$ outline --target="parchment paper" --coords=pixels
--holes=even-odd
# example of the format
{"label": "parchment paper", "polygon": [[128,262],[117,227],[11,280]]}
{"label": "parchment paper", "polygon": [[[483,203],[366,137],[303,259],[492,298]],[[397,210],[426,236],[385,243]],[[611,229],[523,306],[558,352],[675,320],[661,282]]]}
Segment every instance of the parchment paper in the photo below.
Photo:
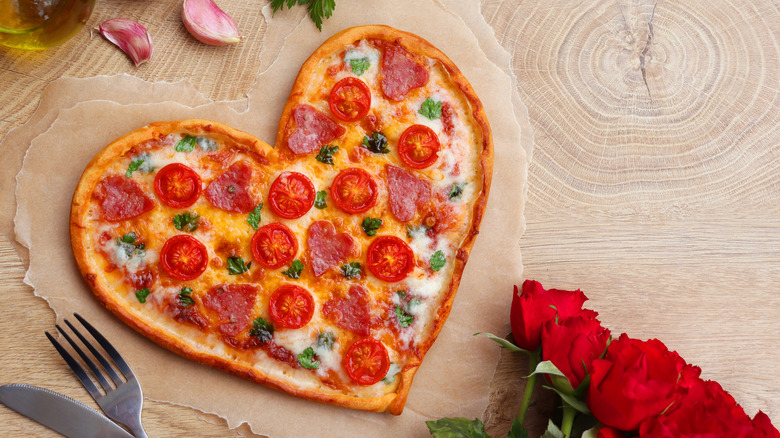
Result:
{"label": "parchment paper", "polygon": [[[503,69],[494,64],[485,53],[502,54],[477,8],[461,7],[480,16],[468,24],[438,4],[419,0],[385,2],[363,1],[360,8],[343,8],[318,31],[298,14],[279,15],[269,21],[268,46],[278,48],[278,60],[263,59],[263,69],[248,98],[248,111],[238,112],[242,102],[212,103],[190,108],[189,89],[167,102],[151,103],[147,99],[111,101],[120,85],[84,79],[83,87],[92,89],[94,100],[78,103],[53,93],[45,97],[52,112],[59,102],[65,102],[49,129],[29,132],[30,146],[18,177],[16,231],[19,242],[29,248],[30,266],[26,279],[62,318],[77,310],[101,330],[116,345],[134,369],[148,398],[189,406],[224,417],[232,428],[246,421],[254,432],[276,437],[325,436],[428,436],[424,421],[447,416],[481,417],[486,406],[489,386],[500,352],[495,344],[485,338],[472,336],[476,331],[507,332],[511,285],[519,282],[523,273],[518,242],[525,226],[522,213],[526,181],[528,137],[523,142],[512,99],[515,84],[505,71],[508,58],[498,59]],[[215,119],[251,133],[272,144],[283,105],[300,65],[324,39],[345,27],[377,23],[386,24],[421,35],[448,54],[469,79],[486,108],[494,135],[496,154],[493,184],[481,233],[475,245],[448,322],[416,376],[406,408],[401,417],[348,410],[300,400],[195,363],[168,352],[129,329],[101,307],[81,279],[70,251],[67,221],[72,193],[83,169],[94,154],[117,136],[153,121],[195,117]],[[32,118],[41,122],[45,117],[37,114]]]}

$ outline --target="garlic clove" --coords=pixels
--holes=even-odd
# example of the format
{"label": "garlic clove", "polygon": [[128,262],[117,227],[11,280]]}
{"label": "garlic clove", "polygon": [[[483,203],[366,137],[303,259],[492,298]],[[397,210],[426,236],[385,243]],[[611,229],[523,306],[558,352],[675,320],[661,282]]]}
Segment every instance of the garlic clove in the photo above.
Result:
{"label": "garlic clove", "polygon": [[134,21],[127,19],[118,18],[107,20],[98,26],[98,30],[102,36],[117,46],[132,59],[136,67],[150,59],[153,51],[153,43],[150,35],[144,26]]}
{"label": "garlic clove", "polygon": [[218,46],[237,43],[241,41],[235,21],[215,4],[213,0],[184,0],[182,10],[182,20],[189,33],[198,40],[206,44]]}

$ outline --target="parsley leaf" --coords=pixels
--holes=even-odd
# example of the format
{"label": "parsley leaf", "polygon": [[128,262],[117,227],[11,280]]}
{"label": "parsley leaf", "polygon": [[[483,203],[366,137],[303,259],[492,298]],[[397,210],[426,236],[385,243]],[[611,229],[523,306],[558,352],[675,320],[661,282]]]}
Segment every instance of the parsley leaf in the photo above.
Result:
{"label": "parsley leaf", "polygon": [[195,304],[194,300],[191,296],[193,289],[189,287],[183,287],[180,291],[178,295],[179,303],[184,307],[188,307]]}
{"label": "parsley leaf", "polygon": [[355,278],[360,278],[362,271],[362,265],[358,262],[353,262],[351,263],[345,264],[341,266],[341,270],[344,277],[348,279]]}
{"label": "parsley leaf", "polygon": [[430,266],[433,271],[438,271],[445,265],[446,261],[444,254],[441,250],[437,250],[431,257],[430,262]]}
{"label": "parsley leaf", "polygon": [[265,319],[261,317],[257,317],[253,322],[253,328],[249,330],[249,335],[257,338],[260,342],[264,344],[268,342],[272,339],[275,330],[274,326]]}
{"label": "parsley leaf", "polygon": [[464,188],[468,184],[465,182],[461,183],[457,183],[453,184],[452,188],[449,194],[449,199],[452,200],[459,200],[463,193]]}
{"label": "parsley leaf", "polygon": [[354,74],[358,76],[362,75],[370,66],[370,62],[368,58],[358,58],[356,59],[352,59],[348,62],[350,62],[351,69]]}
{"label": "parsley leaf", "polygon": [[377,218],[365,217],[361,225],[366,235],[370,236],[374,236],[379,228],[383,223],[382,219]]}
{"label": "parsley leaf", "polygon": [[230,275],[239,275],[244,273],[248,271],[252,264],[251,262],[246,265],[241,257],[236,257],[232,256],[227,258],[227,268]]}
{"label": "parsley leaf", "polygon": [[331,350],[336,338],[334,333],[328,332],[320,332],[317,337],[315,345],[319,348],[328,349],[326,350]]}
{"label": "parsley leaf", "polygon": [[147,298],[148,297],[150,293],[150,289],[148,288],[144,288],[142,289],[134,291],[137,298],[140,303],[145,303]]}
{"label": "parsley leaf", "polygon": [[194,146],[197,144],[197,138],[187,135],[176,143],[174,147],[176,152],[191,152],[194,150]]}
{"label": "parsley leaf", "polygon": [[456,418],[444,418],[437,420],[425,421],[433,438],[459,437],[470,438],[490,438],[485,429],[484,423],[478,419],[471,420],[461,417]]}
{"label": "parsley leaf", "polygon": [[387,146],[387,139],[385,135],[379,132],[374,132],[371,137],[365,135],[362,141],[362,145],[372,152],[385,154],[391,152]]}
{"label": "parsley leaf", "polygon": [[297,356],[298,361],[304,368],[309,369],[317,369],[320,364],[319,360],[314,358],[314,352],[312,347],[307,347],[302,353]]}
{"label": "parsley leaf", "polygon": [[326,164],[334,165],[333,154],[339,150],[339,146],[329,145],[324,145],[320,150],[316,156],[316,160]]}
{"label": "parsley leaf", "polygon": [[314,206],[319,209],[323,209],[327,207],[326,201],[325,201],[327,194],[328,193],[324,190],[320,191],[319,190],[316,194]]}
{"label": "parsley leaf", "polygon": [[119,248],[123,251],[125,255],[128,259],[137,256],[141,258],[145,257],[145,244],[134,245],[137,240],[137,236],[134,232],[130,232],[117,239],[117,244]]}
{"label": "parsley leaf", "polygon": [[406,327],[410,325],[414,320],[414,316],[407,314],[404,310],[400,305],[396,305],[395,307],[398,320],[401,327]]}
{"label": "parsley leaf", "polygon": [[431,120],[438,119],[441,117],[442,103],[439,101],[435,101],[428,96],[422,104],[420,109],[418,113]]}
{"label": "parsley leaf", "polygon": [[126,177],[130,178],[135,171],[143,171],[149,173],[154,170],[150,163],[150,156],[148,152],[145,152],[133,158],[131,162],[128,166],[128,169],[125,175]]}
{"label": "parsley leaf", "polygon": [[292,263],[289,269],[282,271],[282,274],[292,279],[297,279],[299,278],[304,266],[300,260],[296,259]]}
{"label": "parsley leaf", "polygon": [[255,230],[258,230],[259,226],[259,222],[261,221],[261,211],[264,205],[262,202],[257,205],[249,215],[247,219],[248,224]]}
{"label": "parsley leaf", "polygon": [[271,4],[273,8],[273,13],[280,9],[284,9],[285,4],[289,10],[290,9],[297,4],[300,5],[307,5],[307,9],[310,17],[320,31],[324,19],[330,18],[335,8],[335,0],[272,0]]}
{"label": "parsley leaf", "polygon": [[173,217],[173,222],[174,226],[177,230],[190,232],[194,232],[198,227],[199,221],[199,217],[197,213],[184,212],[186,213],[179,214]]}
{"label": "parsley leaf", "polygon": [[137,237],[135,233],[134,232],[130,232],[123,235],[120,240],[125,243],[132,244],[136,241]]}
{"label": "parsley leaf", "polygon": [[144,161],[143,159],[138,159],[131,161],[132,162],[128,165],[128,169],[126,173],[126,177],[130,178],[132,175],[132,173],[138,169]]}

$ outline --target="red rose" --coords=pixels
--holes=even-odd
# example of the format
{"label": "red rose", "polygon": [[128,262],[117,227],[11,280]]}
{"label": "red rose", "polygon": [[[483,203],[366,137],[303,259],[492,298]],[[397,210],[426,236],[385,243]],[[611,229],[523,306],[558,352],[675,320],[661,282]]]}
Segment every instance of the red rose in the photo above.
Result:
{"label": "red rose", "polygon": [[625,435],[620,431],[616,429],[608,427],[603,427],[599,429],[597,438],[625,438]]}
{"label": "red rose", "polygon": [[571,317],[559,322],[549,321],[544,326],[541,339],[543,360],[550,361],[567,377],[573,389],[577,388],[585,378],[589,371],[593,360],[599,358],[605,350],[610,334],[609,330],[602,327],[599,321],[589,315]]}
{"label": "red rose", "polygon": [[670,352],[664,344],[657,340],[641,341],[632,339],[623,333],[618,340],[611,343],[604,359],[597,359],[592,362],[591,382],[587,393],[587,403],[593,414],[602,424],[626,431],[636,430],[642,421],[659,414],[673,402],[676,394],[677,382],[685,362],[676,352]]}
{"label": "red rose", "polygon": [[780,438],[780,433],[772,424],[768,416],[761,411],[759,411],[753,419],[752,421],[754,428],[754,437],[759,438]]}
{"label": "red rose", "polygon": [[548,321],[553,321],[557,315],[560,320],[586,312],[596,316],[595,312],[582,310],[582,305],[587,299],[581,291],[545,290],[539,282],[527,280],[522,284],[522,295],[518,295],[518,289],[515,285],[510,317],[512,332],[516,345],[528,351],[534,351],[540,346],[542,327]]}

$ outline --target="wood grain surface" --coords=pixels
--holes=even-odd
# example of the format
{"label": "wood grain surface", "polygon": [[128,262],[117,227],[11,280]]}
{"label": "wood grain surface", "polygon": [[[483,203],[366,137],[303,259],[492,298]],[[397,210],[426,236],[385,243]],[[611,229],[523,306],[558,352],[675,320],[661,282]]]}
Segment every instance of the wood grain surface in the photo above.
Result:
{"label": "wood grain surface", "polygon": [[[528,109],[535,140],[526,213],[527,229],[521,243],[526,277],[556,288],[582,289],[591,300],[587,304],[616,335],[623,332],[637,338],[658,338],[703,369],[703,377],[719,381],[752,416],[760,409],[780,423],[780,348],[780,173],[780,4],[769,0],[650,1],[482,0],[482,12],[502,46],[510,53],[521,99]],[[186,80],[212,100],[240,100],[252,86],[266,24],[260,11],[267,1],[222,0],[219,5],[236,19],[246,39],[234,47],[214,48],[198,43],[181,27],[179,2],[100,0],[88,27],[117,16],[135,19],[154,31],[155,60],[137,68],[120,52],[86,29],[61,47],[42,52],[0,51],[0,136],[23,124],[36,108],[46,84],[62,76],[85,77],[126,73],[148,80],[172,82]],[[24,269],[7,236],[0,239],[0,382],[46,382],[49,388],[86,402],[91,400],[42,335],[54,329],[54,313],[23,283]],[[222,419],[181,407],[145,400],[144,423],[150,436],[255,436],[245,427],[229,431]],[[492,437],[504,436],[519,405],[526,365],[522,357],[504,352],[498,367],[484,419]],[[52,432],[0,406],[0,436],[56,436]],[[556,412],[555,399],[543,393],[532,406],[532,436],[538,436],[548,416]],[[353,7],[345,0],[339,0],[338,7]]]}

